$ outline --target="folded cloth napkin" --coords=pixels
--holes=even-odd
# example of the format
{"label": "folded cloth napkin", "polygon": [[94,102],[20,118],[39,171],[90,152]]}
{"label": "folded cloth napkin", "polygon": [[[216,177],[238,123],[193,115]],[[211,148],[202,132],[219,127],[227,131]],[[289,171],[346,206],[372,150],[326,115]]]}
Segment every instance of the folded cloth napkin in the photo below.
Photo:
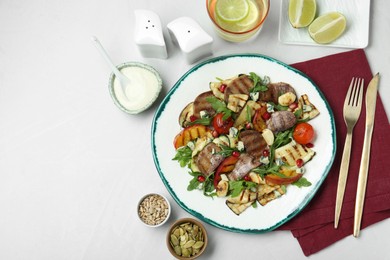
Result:
{"label": "folded cloth napkin", "polygon": [[[313,80],[323,93],[333,110],[336,126],[337,150],[335,160],[326,179],[316,195],[305,209],[290,221],[279,228],[279,230],[291,230],[292,234],[297,238],[305,256],[315,253],[341,239],[353,233],[354,206],[357,186],[357,182],[365,130],[365,102],[363,102],[361,115],[355,127],[354,131],[349,172],[342,210],[338,229],[334,229],[334,212],[339,170],[346,133],[346,127],[343,117],[343,105],[347,90],[351,81],[352,77],[361,77],[365,79],[364,94],[372,75],[364,50],[360,49],[294,64],[292,66],[303,72]],[[390,161],[388,157],[390,153],[390,144],[388,135],[390,131],[389,122],[379,95],[376,104],[375,121],[372,141],[368,180],[361,229],[377,222],[390,217]]]}

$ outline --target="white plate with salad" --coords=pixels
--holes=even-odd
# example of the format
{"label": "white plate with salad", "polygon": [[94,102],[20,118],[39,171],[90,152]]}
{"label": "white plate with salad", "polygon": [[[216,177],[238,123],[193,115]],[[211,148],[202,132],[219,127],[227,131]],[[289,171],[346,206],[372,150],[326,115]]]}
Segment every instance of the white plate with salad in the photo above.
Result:
{"label": "white plate with salad", "polygon": [[157,110],[152,125],[152,149],[155,165],[164,184],[176,202],[186,211],[203,221],[225,230],[244,233],[262,233],[274,230],[294,217],[309,203],[325,179],[334,160],[336,149],[335,124],[331,109],[320,90],[311,79],[301,72],[275,59],[257,54],[240,54],[217,57],[198,64],[183,75],[171,89]]}

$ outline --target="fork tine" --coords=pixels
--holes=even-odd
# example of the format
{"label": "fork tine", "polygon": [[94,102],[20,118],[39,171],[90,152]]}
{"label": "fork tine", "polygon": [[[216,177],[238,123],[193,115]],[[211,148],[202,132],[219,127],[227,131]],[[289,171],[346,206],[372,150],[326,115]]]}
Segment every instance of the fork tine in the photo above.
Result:
{"label": "fork tine", "polygon": [[352,91],[354,84],[355,78],[352,78],[350,85],[348,89],[344,103],[344,107],[348,105],[349,103],[350,105],[350,101],[352,97]]}
{"label": "fork tine", "polygon": [[357,102],[357,106],[360,107],[361,107],[362,103],[363,95],[363,93],[364,79],[361,79],[361,84],[359,86],[358,98]]}

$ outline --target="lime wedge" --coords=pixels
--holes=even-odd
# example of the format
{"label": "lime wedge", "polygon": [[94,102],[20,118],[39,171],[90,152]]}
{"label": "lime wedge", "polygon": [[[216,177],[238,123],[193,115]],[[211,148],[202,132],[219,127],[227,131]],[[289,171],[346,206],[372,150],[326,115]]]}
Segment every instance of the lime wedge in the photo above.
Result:
{"label": "lime wedge", "polygon": [[340,13],[336,12],[330,12],[319,17],[314,20],[310,25],[308,29],[310,35],[315,42],[323,44],[329,43],[337,39],[344,31],[346,27],[346,20],[345,16]]}
{"label": "lime wedge", "polygon": [[289,5],[289,11],[288,9],[289,18],[291,25],[295,28],[300,28],[308,26],[314,19],[314,18],[316,14],[316,0],[290,0]]}
{"label": "lime wedge", "polygon": [[218,17],[219,18],[224,21],[229,22],[237,22],[242,20],[245,19],[249,12],[249,5],[247,0],[217,0],[216,6],[216,10],[215,10]]}

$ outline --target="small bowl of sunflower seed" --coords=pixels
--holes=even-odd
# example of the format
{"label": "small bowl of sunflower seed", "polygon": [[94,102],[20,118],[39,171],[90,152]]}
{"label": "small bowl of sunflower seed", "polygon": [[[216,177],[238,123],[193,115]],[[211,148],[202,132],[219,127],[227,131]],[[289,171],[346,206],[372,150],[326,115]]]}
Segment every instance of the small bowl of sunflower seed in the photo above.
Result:
{"label": "small bowl of sunflower seed", "polygon": [[170,204],[167,198],[160,194],[155,193],[151,193],[142,197],[139,202],[137,206],[137,210],[139,219],[147,226],[152,227],[157,227],[161,226],[166,223],[170,216],[171,210]]}
{"label": "small bowl of sunflower seed", "polygon": [[198,257],[203,253],[207,246],[208,242],[208,238],[206,230],[202,223],[192,218],[182,218],[173,223],[167,234],[166,240],[168,249],[172,255],[176,258],[181,260],[194,259]]}

